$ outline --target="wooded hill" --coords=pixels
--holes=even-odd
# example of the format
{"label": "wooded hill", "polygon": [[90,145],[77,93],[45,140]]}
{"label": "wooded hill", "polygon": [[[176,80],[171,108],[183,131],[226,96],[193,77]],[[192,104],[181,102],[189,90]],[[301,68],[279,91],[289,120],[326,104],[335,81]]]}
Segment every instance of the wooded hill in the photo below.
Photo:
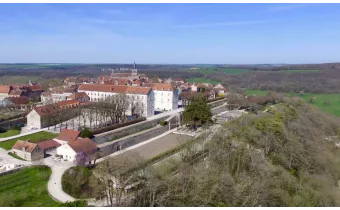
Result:
{"label": "wooded hill", "polygon": [[164,171],[152,171],[144,178],[144,185],[134,193],[134,197],[126,206],[339,206],[340,190],[338,185],[340,177],[340,149],[335,145],[339,142],[340,126],[340,120],[322,112],[302,100],[295,98],[289,98],[273,107],[268,106],[266,112],[259,112],[258,115],[249,114],[228,123],[221,129],[205,147],[205,153],[196,153],[194,149],[189,147],[186,150],[189,155],[173,165],[174,173],[164,173]]}

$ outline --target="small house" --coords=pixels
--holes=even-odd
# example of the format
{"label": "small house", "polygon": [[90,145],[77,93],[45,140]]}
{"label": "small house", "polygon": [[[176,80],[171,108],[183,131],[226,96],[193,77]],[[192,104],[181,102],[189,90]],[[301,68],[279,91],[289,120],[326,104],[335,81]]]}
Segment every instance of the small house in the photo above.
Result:
{"label": "small house", "polygon": [[44,153],[43,149],[40,148],[38,144],[27,141],[18,140],[13,146],[12,148],[12,152],[16,155],[26,160],[31,161],[35,161],[44,158]]}

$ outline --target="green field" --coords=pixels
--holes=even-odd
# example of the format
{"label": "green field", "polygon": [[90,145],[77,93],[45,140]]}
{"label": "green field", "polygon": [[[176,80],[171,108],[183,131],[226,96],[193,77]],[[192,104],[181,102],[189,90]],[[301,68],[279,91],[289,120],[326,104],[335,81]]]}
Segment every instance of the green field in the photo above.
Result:
{"label": "green field", "polygon": [[[314,100],[312,104],[317,107],[324,111],[334,115],[340,117],[340,94],[313,94],[307,93],[303,94],[291,93],[286,93],[287,96],[297,96],[302,98],[307,101],[308,101],[312,98],[314,98]],[[267,94],[267,91],[261,90],[246,90],[246,94],[249,95],[255,95],[262,96]]]}
{"label": "green field", "polygon": [[42,79],[38,76],[1,76],[0,79],[0,84],[28,84],[29,80],[31,80],[33,82],[38,82]]}
{"label": "green field", "polygon": [[202,78],[189,78],[191,79],[186,79],[187,82],[194,83],[208,83],[215,84],[213,85],[220,83],[214,80]]}
{"label": "green field", "polygon": [[255,72],[270,73],[285,73],[289,74],[296,73],[317,73],[322,71],[315,69],[308,69],[306,70],[287,70],[271,71],[253,71]]}
{"label": "green field", "polygon": [[21,133],[20,132],[19,130],[13,130],[15,129],[11,130],[7,130],[6,132],[2,133],[0,133],[0,138],[4,138],[17,135]]}
{"label": "green field", "polygon": [[199,68],[201,69],[189,70],[189,71],[193,72],[192,71],[204,74],[212,74],[217,73],[234,74],[239,74],[246,73],[249,71],[246,69],[227,69],[229,68],[224,69],[220,68],[222,69],[212,68]]}
{"label": "green field", "polygon": [[56,134],[51,133],[43,131],[42,131],[37,133],[36,133],[25,136],[24,136],[17,138],[6,141],[0,142],[0,147],[6,149],[6,150],[10,150],[16,142],[18,140],[30,140],[30,141],[35,143],[43,140],[47,140],[55,138],[58,135]]}
{"label": "green field", "polygon": [[32,166],[34,167],[25,168],[13,173],[2,176],[0,176],[0,207],[28,207],[53,206],[58,204],[49,197],[47,190],[47,184],[51,171],[49,167],[45,166]]}

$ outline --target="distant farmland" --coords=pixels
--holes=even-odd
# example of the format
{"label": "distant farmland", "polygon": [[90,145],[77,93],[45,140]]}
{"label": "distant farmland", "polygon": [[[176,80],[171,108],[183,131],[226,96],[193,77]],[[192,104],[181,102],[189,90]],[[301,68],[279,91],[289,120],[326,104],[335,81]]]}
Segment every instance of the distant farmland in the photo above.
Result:
{"label": "distant farmland", "polygon": [[228,68],[224,69],[210,68],[203,68],[201,69],[190,70],[188,71],[193,71],[198,72],[204,74],[212,74],[217,73],[234,74],[239,74],[246,73],[250,70],[244,69],[226,69]]}
{"label": "distant farmland", "polygon": [[203,78],[189,78],[191,79],[186,79],[187,82],[194,83],[208,83],[215,84],[213,85],[220,83],[214,80]]}
{"label": "distant farmland", "polygon": [[[334,115],[340,117],[340,94],[313,94],[307,93],[303,94],[291,93],[286,93],[287,96],[295,96],[303,98],[305,101],[309,101],[312,97],[313,101],[313,103],[312,104],[317,107],[324,111]],[[266,95],[268,91],[262,90],[246,90],[245,94],[250,95],[259,95],[257,96],[263,95],[261,96]]]}
{"label": "distant farmland", "polygon": [[315,69],[310,69],[308,70],[287,70],[271,71],[259,71],[257,72],[273,73],[290,73],[288,74],[295,73],[317,73],[322,71]]}

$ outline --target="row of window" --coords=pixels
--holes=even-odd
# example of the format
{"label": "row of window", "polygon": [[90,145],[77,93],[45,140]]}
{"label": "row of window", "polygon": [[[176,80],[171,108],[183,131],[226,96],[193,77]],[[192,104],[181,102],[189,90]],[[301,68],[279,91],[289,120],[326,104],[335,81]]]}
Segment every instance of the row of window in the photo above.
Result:
{"label": "row of window", "polygon": [[[155,95],[162,95],[163,97],[163,92],[155,92]],[[167,95],[170,96],[170,92],[169,91]],[[165,92],[164,95],[166,95]]]}
{"label": "row of window", "polygon": [[[89,92],[88,95],[91,96],[105,97],[112,96],[112,94],[100,93],[95,93]],[[128,98],[132,98],[133,100],[136,99],[138,100],[143,99],[144,96],[135,96],[127,95]]]}

